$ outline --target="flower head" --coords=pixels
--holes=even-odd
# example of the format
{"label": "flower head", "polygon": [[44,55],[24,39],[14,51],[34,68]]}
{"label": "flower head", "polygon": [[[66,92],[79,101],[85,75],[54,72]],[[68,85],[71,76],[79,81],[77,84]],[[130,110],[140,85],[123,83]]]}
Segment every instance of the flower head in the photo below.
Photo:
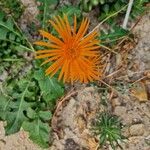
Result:
{"label": "flower head", "polygon": [[58,79],[59,80],[63,79],[64,82],[69,82],[73,83],[75,81],[79,81],[85,83],[89,82],[90,81],[97,80],[99,76],[99,73],[97,69],[97,65],[99,56],[99,52],[97,51],[99,48],[98,43],[99,45],[99,40],[97,39],[96,38],[98,34],[96,31],[94,31],[86,36],[84,36],[86,33],[89,26],[89,21],[87,18],[83,19],[80,26],[78,30],[77,29],[77,21],[75,16],[74,19],[74,25],[72,28],[70,25],[68,19],[66,15],[62,18],[60,16],[54,17],[54,21],[51,20],[49,21],[54,28],[58,33],[59,34],[59,38],[56,37],[50,33],[40,30],[40,34],[45,38],[49,40],[45,41],[38,41],[34,43],[37,45],[46,47],[46,49],[36,51],[37,56],[35,57],[38,59],[47,58],[42,64],[42,65],[48,63],[48,62],[52,62],[52,63],[46,71],[46,75],[50,75],[51,77],[55,74],[60,70],[60,73]]}

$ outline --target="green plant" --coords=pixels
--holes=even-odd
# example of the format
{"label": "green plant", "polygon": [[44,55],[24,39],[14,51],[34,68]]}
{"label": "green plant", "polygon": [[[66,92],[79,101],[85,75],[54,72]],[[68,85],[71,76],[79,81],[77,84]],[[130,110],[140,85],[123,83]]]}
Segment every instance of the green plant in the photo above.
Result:
{"label": "green plant", "polygon": [[133,87],[135,86],[130,83],[122,82],[124,81],[120,82],[116,81],[115,85],[112,86],[121,94],[124,95],[125,94],[129,94],[129,90]]}
{"label": "green plant", "polygon": [[[0,70],[0,74],[5,70],[12,70],[10,73],[14,76],[15,73],[16,75],[17,70],[21,70],[20,69],[25,63],[24,55],[24,51],[29,52],[33,51],[33,47],[24,35],[24,34],[20,32],[19,28],[16,24],[12,16],[8,16],[4,14],[6,13],[1,12],[0,15],[0,53],[0,64],[1,62]],[[14,62],[16,65],[15,69],[10,69],[13,68],[13,67]]]}
{"label": "green plant", "polygon": [[50,18],[51,18],[51,14],[52,15],[55,8],[57,6],[58,0],[38,0],[36,1],[40,2],[40,6],[38,8],[40,12],[40,15],[39,13],[38,18],[41,23],[41,25],[43,29],[47,29],[48,28],[47,23]]}
{"label": "green plant", "polygon": [[[60,7],[58,4],[59,4],[59,1],[57,0],[38,0],[36,1],[40,2],[40,6],[38,8],[40,12],[40,13],[37,17],[38,19],[41,23],[41,27],[46,30],[48,30],[49,26],[48,23],[49,19],[50,19],[54,16],[58,15],[62,16],[64,13],[68,15],[69,16],[69,20],[71,21],[73,20],[71,20],[73,15],[74,15],[75,13],[78,18],[81,16],[81,11],[79,7],[77,6],[68,5],[64,5]],[[54,32],[53,30],[52,32]]]}
{"label": "green plant", "polygon": [[122,140],[123,136],[121,134],[121,126],[120,122],[116,116],[113,116],[106,112],[102,113],[98,117],[94,126],[93,130],[95,134],[99,136],[99,140],[100,146],[103,146],[107,143],[105,142],[109,142],[112,148],[115,150],[115,149],[117,145],[120,146],[118,142]]}
{"label": "green plant", "polygon": [[[44,69],[40,69],[41,61],[33,61],[33,54],[35,51],[33,45],[19,27],[17,23],[20,16],[23,10],[23,8],[19,0],[0,0],[0,8],[2,11],[0,14],[0,76],[5,71],[9,74],[6,80],[2,82],[0,80],[0,120],[5,121],[6,123],[5,130],[6,136],[18,132],[22,128],[29,132],[30,139],[32,140],[43,148],[47,148],[49,146],[51,139],[51,127],[50,123],[56,102],[64,93],[64,85],[60,82],[56,81],[58,77],[57,73],[53,78],[44,75]],[[127,1],[123,0],[82,0],[80,6],[64,5],[59,7],[59,0],[36,0],[41,3],[38,8],[40,13],[39,12],[38,18],[41,24],[41,28],[45,30],[51,30],[51,32],[57,35],[56,31],[51,29],[47,22],[55,15],[63,16],[63,13],[67,14],[70,24],[72,24],[74,14],[76,14],[78,21],[81,21],[83,11],[78,7],[80,7],[89,11],[93,8],[99,6],[100,10],[100,14],[97,14],[100,21],[106,22],[110,27],[107,34],[101,31],[101,44],[111,43],[113,46],[117,40],[126,36],[129,32],[121,28],[118,24],[117,19],[111,19],[112,17],[116,18],[122,14],[124,15],[127,7]],[[122,140],[120,129],[120,123],[116,117],[106,113],[102,113],[99,117],[94,128],[95,133],[99,134],[100,140],[100,145],[104,145],[108,140],[112,146],[115,150],[115,144],[118,144],[118,140]],[[130,15],[135,17],[143,12],[145,9],[144,4],[149,0],[136,0]],[[103,100],[107,106],[107,97],[108,91],[104,91],[103,96]],[[117,90],[121,90],[124,85],[119,85]],[[38,28],[34,28],[35,31]],[[27,54],[28,58],[25,58]]]}
{"label": "green plant", "polygon": [[41,70],[35,72],[35,75],[33,75],[33,70],[30,70],[26,75],[26,77],[24,77],[15,81],[14,81],[1,85],[0,98],[1,103],[0,106],[0,119],[7,122],[7,124],[5,127],[6,135],[9,135],[18,132],[22,126],[26,131],[28,131],[31,139],[36,143],[45,148],[49,146],[50,129],[49,122],[51,118],[51,112],[53,111],[55,103],[57,99],[58,98],[63,95],[64,90],[62,85],[54,78],[45,77],[44,72]]}
{"label": "green plant", "polygon": [[19,0],[1,0],[0,3],[0,9],[5,12],[5,13],[10,15],[11,14],[15,19],[15,20],[19,19],[22,13],[23,13],[23,8],[24,10],[23,6]]}
{"label": "green plant", "polygon": [[113,26],[112,24],[111,29],[107,30],[107,33],[106,33],[103,31],[101,31],[101,34],[99,38],[100,38],[101,42],[101,44],[106,45],[110,44],[108,45],[110,46],[114,45],[116,44],[118,40],[122,39],[127,36],[128,36],[129,32],[130,31],[126,30],[119,26],[115,25]]}
{"label": "green plant", "polygon": [[[98,6],[100,11],[100,14],[99,19],[102,20],[107,17],[113,13],[118,11],[119,10],[124,6],[128,4],[128,1],[124,0],[81,0],[80,3],[80,8],[81,8],[85,11],[89,12],[90,11],[96,6]],[[145,8],[146,10],[145,3],[148,3],[148,0],[135,0],[133,4],[132,12],[131,13],[131,17],[135,17],[139,15],[144,12]],[[124,14],[126,11],[125,9],[122,13]]]}
{"label": "green plant", "polygon": [[[31,140],[32,140],[39,145],[44,148],[48,148],[50,141],[51,128],[49,125],[51,118],[52,112],[57,99],[61,97],[64,93],[64,87],[62,83],[56,80],[56,76],[52,78],[44,75],[44,71],[39,68],[39,61],[33,61],[32,58],[28,59],[24,56],[26,53],[30,56],[34,52],[34,48],[28,39],[26,35],[24,35],[11,15],[9,18],[5,13],[0,13],[0,33],[1,31],[0,38],[0,53],[1,57],[0,62],[5,65],[0,66],[0,71],[1,69],[0,76],[4,71],[10,72],[8,78],[0,84],[0,120],[6,121],[5,131],[6,135],[9,135],[18,132],[22,128],[29,132],[29,136]],[[28,68],[29,64],[32,66]]]}
{"label": "green plant", "polygon": [[140,15],[144,13],[145,11],[146,9],[147,11],[148,7],[147,8],[145,4],[149,2],[149,0],[135,0],[133,6],[133,8],[131,12],[131,18],[135,18]]}

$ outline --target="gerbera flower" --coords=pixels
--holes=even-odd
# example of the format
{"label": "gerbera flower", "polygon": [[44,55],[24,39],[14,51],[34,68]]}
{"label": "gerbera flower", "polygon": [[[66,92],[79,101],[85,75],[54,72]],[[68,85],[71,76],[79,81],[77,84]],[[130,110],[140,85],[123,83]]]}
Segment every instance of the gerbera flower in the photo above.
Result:
{"label": "gerbera flower", "polygon": [[91,33],[86,36],[84,36],[86,33],[89,26],[89,21],[87,18],[83,19],[80,26],[78,30],[77,29],[77,24],[76,15],[74,18],[74,25],[72,28],[70,25],[68,19],[66,15],[62,18],[60,16],[54,17],[54,21],[51,20],[49,21],[54,28],[58,33],[59,34],[59,38],[56,37],[50,33],[40,30],[40,34],[45,38],[48,40],[46,41],[38,41],[34,43],[37,45],[46,47],[46,49],[36,51],[37,56],[36,57],[37,59],[48,58],[41,64],[43,65],[49,62],[52,62],[48,69],[46,71],[46,75],[50,75],[51,77],[54,76],[60,69],[60,73],[58,79],[59,80],[63,79],[64,82],[69,82],[73,83],[75,81],[79,81],[85,83],[89,82],[90,81],[97,80],[99,76],[99,71],[97,70],[97,66],[99,54],[98,50],[99,48],[98,43],[99,45],[99,40],[95,38],[98,36],[97,30]]}

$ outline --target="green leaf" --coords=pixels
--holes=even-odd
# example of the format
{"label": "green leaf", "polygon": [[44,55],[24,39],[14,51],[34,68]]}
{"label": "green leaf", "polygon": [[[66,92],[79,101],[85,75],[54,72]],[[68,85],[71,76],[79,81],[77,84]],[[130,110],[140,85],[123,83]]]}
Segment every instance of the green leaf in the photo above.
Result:
{"label": "green leaf", "polygon": [[[6,17],[8,16],[4,15],[4,13],[0,12],[0,34],[1,32],[0,37],[0,42],[3,41],[8,42],[10,45],[10,43],[21,48],[19,49],[22,50],[22,49],[24,50],[33,51],[25,45],[27,45],[27,44],[26,40],[25,40],[23,35],[18,30],[14,21],[11,17]],[[1,48],[1,44],[0,46]]]}
{"label": "green leaf", "polygon": [[145,4],[149,2],[149,0],[136,0],[135,2],[134,0],[133,6],[130,17],[132,19],[136,18],[137,16],[143,14],[146,9],[148,9],[150,8],[145,6]]}
{"label": "green leaf", "polygon": [[10,98],[5,96],[5,95],[1,93],[0,95],[1,99],[0,110],[0,117],[7,122],[7,125],[5,126],[6,134],[7,135],[15,133],[19,131],[24,121],[28,119],[25,114],[29,108],[35,105],[35,102],[32,100],[30,101],[26,99],[31,99],[31,98],[34,93],[33,93],[28,90],[30,84],[31,83],[24,80],[22,80],[17,83],[19,85],[11,87],[8,86],[7,88],[8,92],[11,96]]}
{"label": "green leaf", "polygon": [[[47,122],[44,121],[50,120],[50,112],[46,111],[44,112],[43,110],[41,113],[41,110],[38,114],[37,112],[37,116],[36,119],[35,119],[31,121],[27,121],[23,123],[23,126],[24,130],[28,131],[29,133],[29,138],[34,142],[41,146],[43,148],[48,148],[49,144],[48,145],[49,141],[50,128]],[[42,121],[41,118],[41,114],[42,116]]]}
{"label": "green leaf", "polygon": [[74,16],[72,15],[81,16],[81,11],[78,6],[66,5],[65,6],[61,7],[58,12],[59,14],[63,15],[64,13],[68,15],[69,16]]}
{"label": "green leaf", "polygon": [[16,1],[12,0],[0,0],[0,10],[5,12],[6,14],[11,15],[15,18],[15,20],[19,19],[23,11],[23,6],[20,0],[14,0]]}
{"label": "green leaf", "polygon": [[[0,28],[3,29],[8,32],[11,32],[16,35],[20,37],[22,36],[17,32],[16,32],[14,28],[14,24],[11,18],[9,18],[5,21],[1,20],[3,19],[2,17],[4,16],[3,13],[0,13],[1,18],[0,16],[1,19],[0,20]],[[7,38],[5,37],[7,36],[3,37],[3,38]],[[2,34],[1,37],[2,39]],[[5,34],[6,34],[6,33],[5,32]]]}
{"label": "green leaf", "polygon": [[0,93],[0,103],[1,101],[0,106],[0,120],[5,120],[6,116],[6,112],[8,108],[9,104],[11,100],[10,98],[6,98],[5,96]]}
{"label": "green leaf", "polygon": [[[102,112],[104,113],[101,113],[99,117],[97,119],[95,126],[95,128],[93,128],[95,131],[96,135],[100,136],[99,137],[99,142],[102,147],[108,140],[110,144],[110,145],[114,150],[116,145],[118,145],[118,141],[122,141],[123,136],[121,134],[121,125],[117,117],[116,116],[112,116],[112,115],[106,112]],[[115,146],[114,145],[115,143]]]}
{"label": "green leaf", "polygon": [[112,30],[114,31],[108,31],[108,33],[107,34],[103,32],[101,34],[100,39],[102,42],[102,43],[106,41],[107,40],[109,42],[113,42],[122,37],[127,35],[129,32],[129,31],[122,28],[123,27],[115,26],[115,28],[114,26]]}
{"label": "green leaf", "polygon": [[45,104],[38,94],[40,94],[39,91],[38,82],[35,82],[35,79],[33,79],[30,73],[26,75],[26,79],[22,78],[21,80],[17,81],[12,81],[9,85],[5,85],[1,86],[0,99],[1,103],[0,104],[0,119],[4,121],[6,121],[7,124],[5,128],[6,135],[8,135],[16,132],[20,130],[21,127],[25,128],[23,129],[29,132],[29,138],[43,148],[48,148],[49,145],[50,131],[49,123],[52,116],[51,112],[48,110]]}
{"label": "green leaf", "polygon": [[40,111],[39,113],[39,117],[42,119],[47,121],[48,119],[49,121],[52,115],[51,112],[45,111]]}
{"label": "green leaf", "polygon": [[45,74],[43,70],[41,69],[37,71],[36,71],[34,75],[34,78],[38,81],[41,91],[43,95],[42,95],[44,99],[47,103],[53,100],[55,100],[62,96],[64,94],[64,90],[63,86],[60,82],[59,83],[55,77],[50,78],[49,76],[45,76]]}
{"label": "green leaf", "polygon": [[36,113],[33,109],[29,107],[27,110],[27,116],[31,119],[35,119],[36,115]]}

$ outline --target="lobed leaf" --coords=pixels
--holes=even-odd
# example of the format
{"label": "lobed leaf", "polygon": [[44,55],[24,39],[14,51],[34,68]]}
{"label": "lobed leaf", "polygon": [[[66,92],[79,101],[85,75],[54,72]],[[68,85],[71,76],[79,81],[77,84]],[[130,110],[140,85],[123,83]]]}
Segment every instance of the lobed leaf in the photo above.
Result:
{"label": "lobed leaf", "polygon": [[41,89],[42,95],[44,99],[47,103],[52,102],[52,101],[57,99],[61,97],[64,93],[64,89],[62,84],[59,82],[58,82],[57,78],[54,77],[50,78],[49,76],[45,76],[45,74],[43,70],[41,69],[37,71],[36,71],[34,75],[34,78],[38,81],[40,89]]}
{"label": "lobed leaf", "polygon": [[48,148],[49,144],[49,140],[50,128],[48,122],[45,121],[50,120],[51,116],[51,113],[47,111],[39,111],[36,115],[35,119],[34,119],[30,121],[25,121],[23,124],[24,131],[25,130],[29,132],[29,138],[34,142],[41,146],[43,148]]}
{"label": "lobed leaf", "polygon": [[0,115],[1,119],[6,121],[7,123],[7,125],[5,127],[6,135],[12,134],[18,132],[20,129],[24,121],[28,119],[26,116],[26,113],[29,107],[31,107],[35,105],[35,102],[33,101],[27,101],[28,98],[29,100],[31,96],[35,94],[33,93],[28,90],[29,86],[30,83],[25,81],[19,81],[18,91],[16,91],[15,87],[11,87],[8,89],[8,93],[12,95],[11,97],[7,97],[3,94],[1,92],[0,101],[1,101],[0,108]]}

